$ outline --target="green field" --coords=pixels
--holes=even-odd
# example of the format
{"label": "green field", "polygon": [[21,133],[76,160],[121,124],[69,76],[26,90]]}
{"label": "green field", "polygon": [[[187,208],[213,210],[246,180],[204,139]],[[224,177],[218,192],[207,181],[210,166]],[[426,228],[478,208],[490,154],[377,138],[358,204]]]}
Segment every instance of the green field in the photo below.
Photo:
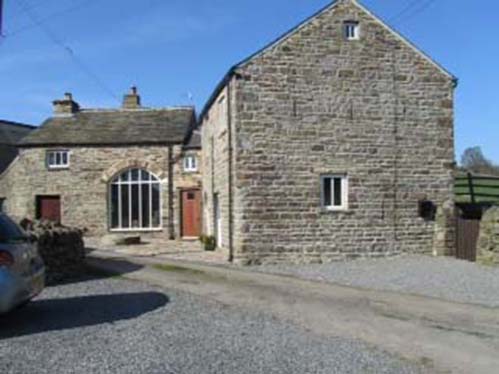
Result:
{"label": "green field", "polygon": [[[473,176],[472,179],[474,193],[476,202],[480,202],[499,203],[499,178]],[[456,202],[472,202],[468,178],[464,174],[456,178],[455,184]]]}

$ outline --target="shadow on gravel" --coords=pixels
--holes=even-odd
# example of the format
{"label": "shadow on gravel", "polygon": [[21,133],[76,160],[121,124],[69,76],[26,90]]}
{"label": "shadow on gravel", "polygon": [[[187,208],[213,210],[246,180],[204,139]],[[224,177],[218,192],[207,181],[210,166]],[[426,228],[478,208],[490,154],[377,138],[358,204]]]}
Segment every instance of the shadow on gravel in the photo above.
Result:
{"label": "shadow on gravel", "polygon": [[[70,276],[68,276],[63,279],[52,282],[47,285],[47,287],[66,285],[104,279],[119,277],[139,270],[143,268],[143,266],[131,263],[125,260],[115,259],[110,260],[106,259],[102,259],[88,258],[84,266],[77,272]],[[103,270],[102,266],[103,266],[107,269]]]}
{"label": "shadow on gravel", "polygon": [[38,300],[34,301],[23,308],[15,310],[9,314],[0,317],[0,339],[29,335],[44,332],[62,330],[109,323],[136,318],[144,314],[162,307],[168,303],[169,299],[166,295],[156,292],[144,292],[139,293],[100,295],[69,298]]}

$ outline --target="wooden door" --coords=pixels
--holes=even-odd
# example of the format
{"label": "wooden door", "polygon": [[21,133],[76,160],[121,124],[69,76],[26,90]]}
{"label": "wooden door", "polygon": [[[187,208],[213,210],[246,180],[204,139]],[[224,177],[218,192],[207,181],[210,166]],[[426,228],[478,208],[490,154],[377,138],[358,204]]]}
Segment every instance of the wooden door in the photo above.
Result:
{"label": "wooden door", "polygon": [[456,258],[471,261],[476,261],[477,255],[477,244],[479,235],[480,227],[480,220],[476,219],[464,219],[460,217],[457,219],[456,238]]}
{"label": "wooden door", "polygon": [[193,190],[185,190],[181,192],[182,210],[182,237],[199,237],[201,234],[201,191],[197,189]]}
{"label": "wooden door", "polygon": [[59,223],[61,222],[61,204],[59,196],[37,196],[37,218],[39,219],[46,220]]}

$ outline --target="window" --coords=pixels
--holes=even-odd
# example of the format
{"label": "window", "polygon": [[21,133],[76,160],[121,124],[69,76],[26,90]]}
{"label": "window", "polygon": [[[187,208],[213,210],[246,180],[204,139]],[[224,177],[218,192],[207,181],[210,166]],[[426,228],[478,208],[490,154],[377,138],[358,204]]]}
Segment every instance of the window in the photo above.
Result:
{"label": "window", "polygon": [[346,175],[326,175],[321,177],[321,203],[322,207],[328,210],[344,210],[348,209],[348,179]]}
{"label": "window", "polygon": [[124,172],[111,181],[110,188],[110,226],[112,231],[143,231],[160,230],[162,226],[161,211],[161,182],[153,175],[145,170],[137,169],[131,169]]}
{"label": "window", "polygon": [[359,39],[359,22],[349,21],[344,23],[344,35],[346,40],[355,40]]}
{"label": "window", "polygon": [[47,151],[46,160],[47,165],[49,169],[55,169],[68,168],[70,164],[70,155],[69,151],[65,150],[56,150],[54,151]]}
{"label": "window", "polygon": [[197,161],[196,156],[192,155],[188,155],[184,157],[184,171],[187,172],[193,172],[197,171]]}

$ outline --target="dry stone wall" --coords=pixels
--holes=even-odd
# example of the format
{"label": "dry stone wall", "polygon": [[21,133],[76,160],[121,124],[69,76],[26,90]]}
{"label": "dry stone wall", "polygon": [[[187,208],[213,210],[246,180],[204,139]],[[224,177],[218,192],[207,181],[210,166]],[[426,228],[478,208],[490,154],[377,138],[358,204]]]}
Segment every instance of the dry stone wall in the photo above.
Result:
{"label": "dry stone wall", "polygon": [[77,228],[66,227],[47,222],[23,220],[21,224],[31,239],[35,241],[46,268],[46,282],[50,285],[65,281],[80,275],[84,267],[85,249],[83,238],[83,231]]}
{"label": "dry stone wall", "polygon": [[480,233],[478,243],[478,262],[489,264],[499,264],[499,207],[493,207],[486,211],[483,216],[480,225]]}

